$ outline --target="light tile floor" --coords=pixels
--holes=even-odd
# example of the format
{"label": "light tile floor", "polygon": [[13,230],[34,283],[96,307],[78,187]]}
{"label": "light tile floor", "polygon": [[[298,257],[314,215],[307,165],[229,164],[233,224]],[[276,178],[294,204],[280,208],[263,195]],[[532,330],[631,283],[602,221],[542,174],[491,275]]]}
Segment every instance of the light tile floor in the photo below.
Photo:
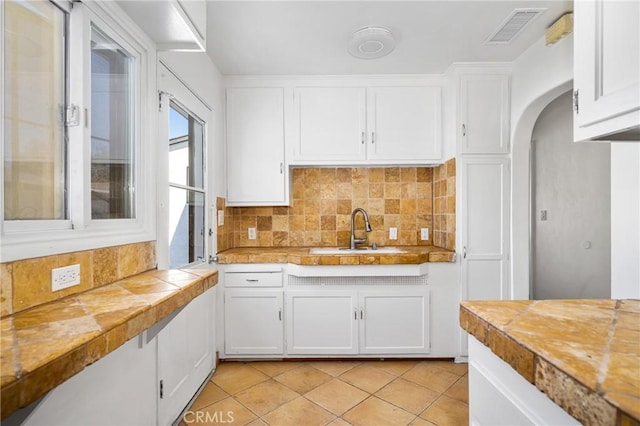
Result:
{"label": "light tile floor", "polygon": [[215,373],[185,415],[180,425],[222,424],[236,426],[245,425],[300,426],[329,425],[333,426],[346,425],[380,426],[389,425],[468,425],[468,387],[467,364],[457,364],[450,361],[428,360],[396,360],[364,361],[294,361],[224,362],[219,364]]}

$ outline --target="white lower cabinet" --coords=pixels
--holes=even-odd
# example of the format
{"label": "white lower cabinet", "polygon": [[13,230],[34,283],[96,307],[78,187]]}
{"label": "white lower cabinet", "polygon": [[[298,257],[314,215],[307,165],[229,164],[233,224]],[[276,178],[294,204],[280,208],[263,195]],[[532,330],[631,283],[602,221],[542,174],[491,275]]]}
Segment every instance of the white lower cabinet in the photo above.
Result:
{"label": "white lower cabinet", "polygon": [[146,425],[155,424],[156,412],[157,387],[156,376],[156,344],[147,344],[142,334],[130,340],[116,350],[83,370],[49,392],[42,398],[2,420],[2,426],[33,425]]}
{"label": "white lower cabinet", "polygon": [[357,295],[356,291],[325,289],[314,289],[310,290],[295,290],[287,291],[286,297],[287,341],[287,354],[301,354],[336,355],[358,354],[358,321]]}
{"label": "white lower cabinet", "polygon": [[369,354],[421,354],[428,353],[430,349],[429,328],[429,292],[425,289],[404,289],[399,291],[390,290],[380,291],[367,291],[359,292],[360,319],[359,323],[360,353]]}
{"label": "white lower cabinet", "polygon": [[179,311],[150,329],[148,337],[150,341],[157,330],[157,353],[159,389],[158,412],[158,419],[157,424],[162,425],[172,424],[177,418],[215,366],[213,330],[215,299],[215,287],[195,299]]}
{"label": "white lower cabinet", "polygon": [[402,288],[383,290],[347,290],[329,289],[325,287],[316,289],[290,290],[286,292],[286,307],[287,353],[293,355],[344,355],[367,354],[374,355],[397,354],[425,354],[429,352],[429,291],[425,288],[406,289]]}
{"label": "white lower cabinet", "polygon": [[225,292],[225,354],[233,355],[262,354],[266,355],[275,354],[283,354],[284,343],[283,312],[283,288],[227,288]]}

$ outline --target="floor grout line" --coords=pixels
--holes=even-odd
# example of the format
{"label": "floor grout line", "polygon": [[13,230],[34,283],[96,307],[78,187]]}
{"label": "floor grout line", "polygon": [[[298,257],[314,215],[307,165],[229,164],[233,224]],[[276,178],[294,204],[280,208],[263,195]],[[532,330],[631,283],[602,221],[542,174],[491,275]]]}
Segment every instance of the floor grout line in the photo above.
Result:
{"label": "floor grout line", "polygon": [[[348,373],[360,367],[367,366],[367,361],[361,361],[336,375],[331,374],[313,365],[307,361],[301,361],[293,367],[276,373],[268,373],[260,369],[252,362],[241,361],[225,367],[220,376],[226,376],[234,373],[234,369],[247,366],[263,375],[267,378],[258,381],[232,394],[214,382],[215,373],[208,382],[216,387],[225,395],[219,400],[200,407],[198,410],[203,410],[210,406],[230,399],[255,417],[248,423],[259,421],[273,426],[265,418],[272,413],[280,409],[285,405],[302,398],[308,403],[322,410],[333,418],[323,424],[327,425],[339,419],[348,423],[344,416],[373,398],[406,414],[409,419],[406,424],[411,424],[420,419],[436,424],[436,419],[421,417],[424,413],[445,396],[449,399],[453,400],[468,407],[468,402],[445,394],[469,374],[466,372],[461,375],[457,372],[433,365],[438,370],[452,375],[457,378],[441,392],[403,376],[420,365],[429,361],[419,361],[409,368],[398,373],[389,371],[379,364],[372,363],[368,366],[378,369],[392,378],[379,388],[371,392],[353,383],[349,383],[343,376]],[[309,393],[335,380],[364,392],[367,396],[339,415],[306,397]],[[241,393],[249,391],[257,386],[264,384],[270,380],[298,395],[292,399],[279,404],[269,411],[261,415],[240,401],[238,397]],[[399,379],[438,395],[416,414],[404,408],[397,403],[392,402],[377,394],[395,383]],[[319,384],[314,386],[302,393],[274,378],[288,373],[292,373],[307,365],[311,370],[328,377],[328,379]],[[290,384],[297,381],[290,376]],[[350,379],[357,382],[356,375]],[[276,361],[280,362],[297,362],[295,361]],[[330,361],[335,363],[341,361]],[[318,363],[323,361],[313,361]]]}

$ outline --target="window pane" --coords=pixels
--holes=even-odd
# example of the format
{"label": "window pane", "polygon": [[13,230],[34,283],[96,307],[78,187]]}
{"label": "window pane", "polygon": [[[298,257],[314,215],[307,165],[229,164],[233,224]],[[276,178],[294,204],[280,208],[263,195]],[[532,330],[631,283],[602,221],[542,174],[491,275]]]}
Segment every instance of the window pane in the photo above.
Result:
{"label": "window pane", "polygon": [[204,126],[199,120],[189,114],[173,103],[170,105],[170,113],[169,117],[170,123],[169,133],[170,135],[169,182],[178,185],[189,186],[204,189]]}
{"label": "window pane", "polygon": [[134,116],[134,68],[135,59],[117,43],[96,28],[92,26],[91,39],[91,184],[92,219],[103,219],[133,218],[135,214],[134,209],[134,140],[133,134]]}
{"label": "window pane", "polygon": [[169,218],[170,268],[174,268],[186,265],[204,257],[204,217],[205,211],[204,194],[200,192],[192,191],[174,187],[170,187]]}
{"label": "window pane", "polygon": [[1,2],[5,12],[4,33],[4,149],[4,216],[6,220],[51,219],[67,219],[66,202],[65,128],[62,119],[66,96],[65,36],[66,28],[66,14],[50,2],[42,1],[22,1],[18,2]]}
{"label": "window pane", "polygon": [[170,121],[169,126],[169,132],[170,136],[169,145],[169,182],[178,185],[187,186],[188,179],[187,177],[189,170],[189,122],[188,115],[172,104],[171,104],[169,117]]}

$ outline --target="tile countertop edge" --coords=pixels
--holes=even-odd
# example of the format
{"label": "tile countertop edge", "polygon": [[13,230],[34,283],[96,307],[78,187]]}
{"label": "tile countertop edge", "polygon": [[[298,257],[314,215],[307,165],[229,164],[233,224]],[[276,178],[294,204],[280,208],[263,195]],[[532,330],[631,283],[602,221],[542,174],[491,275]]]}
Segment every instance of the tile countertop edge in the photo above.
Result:
{"label": "tile countertop edge", "polygon": [[226,250],[217,254],[219,264],[248,263],[288,263],[300,265],[357,265],[380,264],[390,265],[397,264],[418,264],[427,262],[450,263],[456,260],[455,251],[433,246],[397,246],[406,251],[402,253],[388,253],[380,254],[370,251],[359,254],[350,253],[338,254],[310,254],[311,247],[255,247],[237,248]]}
{"label": "tile countertop edge", "polygon": [[[507,363],[519,374],[564,410],[583,424],[623,424],[636,425],[640,424],[640,416],[636,413],[628,412],[608,398],[597,385],[597,390],[581,382],[579,378],[573,376],[531,348],[527,347],[509,334],[508,325],[529,308],[539,301],[526,300],[524,301],[461,301],[459,313],[460,326],[481,343],[489,348],[494,354]],[[481,312],[475,312],[473,308],[475,303],[490,304],[503,304],[507,312],[497,316],[487,315],[483,316]],[[579,408],[571,398],[566,398],[567,391],[578,396],[581,402]],[[518,305],[524,309],[519,312],[513,307]]]}
{"label": "tile countertop edge", "polygon": [[[0,406],[1,410],[0,417],[3,420],[18,410],[27,406],[82,370],[115,350],[133,338],[217,284],[218,280],[218,271],[214,269],[185,269],[183,270],[152,270],[103,286],[51,302],[59,304],[77,304],[79,296],[90,296],[93,291],[97,292],[119,287],[119,283],[124,281],[131,282],[155,279],[174,286],[175,290],[162,292],[164,296],[150,302],[140,297],[140,305],[132,307],[133,312],[122,322],[113,322],[104,328],[97,320],[100,330],[87,334],[86,338],[78,343],[72,344],[61,353],[29,372],[24,372],[20,360],[20,348],[16,338],[12,338],[12,348],[2,347],[2,354],[11,350],[15,367],[13,376],[7,376],[3,370]],[[11,325],[10,333],[16,336],[15,317],[40,307],[35,307],[29,310],[3,317],[2,321],[10,320]],[[86,316],[95,319],[97,315],[90,314]],[[46,343],[46,338],[41,340]]]}

